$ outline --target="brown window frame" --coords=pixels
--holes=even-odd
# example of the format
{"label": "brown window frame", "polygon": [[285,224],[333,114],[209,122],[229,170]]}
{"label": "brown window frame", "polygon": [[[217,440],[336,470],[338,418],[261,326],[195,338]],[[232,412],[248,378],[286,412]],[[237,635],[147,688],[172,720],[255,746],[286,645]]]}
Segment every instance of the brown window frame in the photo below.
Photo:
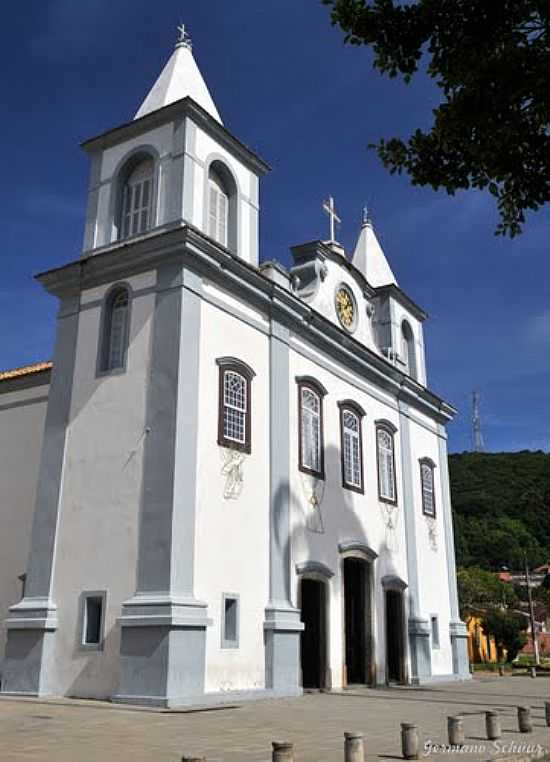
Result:
{"label": "brown window frame", "polygon": [[[363,436],[363,430],[362,421],[366,414],[362,407],[352,400],[345,400],[337,403],[340,411],[340,446],[342,481],[342,487],[360,494],[365,494],[364,471]],[[357,417],[359,425],[359,448],[360,470],[360,478],[361,482],[360,486],[349,483],[346,479],[344,439],[344,414],[347,410]]]}
{"label": "brown window frame", "polygon": [[[223,357],[216,360],[219,370],[218,403],[218,446],[250,454],[252,450],[251,433],[252,405],[252,396],[251,391],[252,381],[256,374],[250,366],[237,358],[231,357]],[[241,443],[225,437],[225,375],[229,371],[244,378],[246,385],[247,404],[245,414],[245,441]]]}
{"label": "brown window frame", "polygon": [[[321,383],[314,378],[309,376],[296,377],[297,386],[298,420],[299,455],[298,464],[299,471],[323,480],[325,479],[325,457],[324,434],[324,398],[327,394],[327,391]],[[319,421],[320,429],[320,470],[311,469],[303,464],[303,441],[302,390],[307,388],[319,397],[320,407]]]}
{"label": "brown window frame", "polygon": [[[436,465],[433,460],[427,457],[419,459],[420,481],[421,498],[422,508],[422,512],[425,517],[436,519],[437,517],[437,508],[435,490],[435,471]],[[431,472],[432,486],[432,493],[433,511],[427,511],[425,502],[424,493],[423,466],[428,466]]]}
{"label": "brown window frame", "polygon": [[[378,490],[378,499],[382,502],[392,505],[398,505],[397,477],[395,455],[395,435],[398,430],[392,422],[384,420],[375,421],[376,447],[377,470]],[[380,451],[378,439],[378,433],[381,429],[390,435],[392,439],[392,454],[393,470],[394,492],[395,497],[392,499],[382,495],[380,480]]]}

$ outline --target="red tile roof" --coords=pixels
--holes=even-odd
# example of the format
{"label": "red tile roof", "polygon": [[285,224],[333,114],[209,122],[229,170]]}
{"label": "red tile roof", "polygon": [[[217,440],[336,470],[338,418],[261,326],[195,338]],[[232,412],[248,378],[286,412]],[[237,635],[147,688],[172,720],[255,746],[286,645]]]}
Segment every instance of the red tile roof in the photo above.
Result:
{"label": "red tile roof", "polygon": [[47,361],[14,369],[4,371],[0,371],[0,382],[32,375],[49,370],[53,367],[53,363],[51,361]]}

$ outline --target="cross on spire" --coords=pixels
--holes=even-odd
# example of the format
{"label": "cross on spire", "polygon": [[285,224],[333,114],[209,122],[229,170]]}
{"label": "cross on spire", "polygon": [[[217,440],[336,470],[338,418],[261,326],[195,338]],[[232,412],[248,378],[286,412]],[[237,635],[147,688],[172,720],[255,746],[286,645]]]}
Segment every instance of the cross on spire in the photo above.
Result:
{"label": "cross on spire", "polygon": [[192,48],[192,42],[191,38],[186,29],[185,24],[181,23],[177,28],[178,33],[179,37],[177,41],[177,47],[186,47],[190,49]]}
{"label": "cross on spire", "polygon": [[331,195],[328,200],[323,203],[323,210],[326,212],[330,219],[330,242],[332,243],[336,242],[335,231],[337,223],[341,225],[341,220],[336,211],[334,198]]}

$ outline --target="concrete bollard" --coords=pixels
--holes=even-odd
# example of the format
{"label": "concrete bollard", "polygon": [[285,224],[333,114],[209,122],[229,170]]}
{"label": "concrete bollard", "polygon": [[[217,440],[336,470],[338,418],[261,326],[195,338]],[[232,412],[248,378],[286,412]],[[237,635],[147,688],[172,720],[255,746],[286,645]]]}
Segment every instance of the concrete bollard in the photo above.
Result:
{"label": "concrete bollard", "polygon": [[536,678],[537,676],[536,667],[532,666],[531,668],[530,666],[530,677],[532,678]]}
{"label": "concrete bollard", "polygon": [[505,675],[504,667],[501,665],[499,665],[498,670],[498,672],[499,676],[504,677]]}
{"label": "concrete bollard", "polygon": [[419,759],[420,753],[420,744],[417,724],[401,723],[402,754],[404,759]]}
{"label": "concrete bollard", "polygon": [[206,762],[206,757],[191,757],[183,756],[181,762]]}
{"label": "concrete bollard", "polygon": [[284,742],[273,742],[272,745],[273,750],[272,755],[272,762],[294,762],[294,752],[292,743]]}
{"label": "concrete bollard", "polygon": [[459,746],[463,745],[465,741],[465,733],[462,718],[458,717],[448,717],[448,731],[449,743],[450,745]]}
{"label": "concrete bollard", "polygon": [[500,739],[502,734],[500,716],[498,712],[493,710],[487,711],[485,716],[486,726],[486,731],[488,740],[495,740]]}
{"label": "concrete bollard", "polygon": [[550,702],[545,702],[545,713],[546,725],[550,727]]}
{"label": "concrete bollard", "polygon": [[518,714],[518,722],[519,732],[526,733],[532,733],[533,727],[530,708],[526,706],[518,706],[517,710]]}
{"label": "concrete bollard", "polygon": [[353,733],[345,732],[345,762],[364,762],[365,758],[364,749],[364,738],[362,733]]}

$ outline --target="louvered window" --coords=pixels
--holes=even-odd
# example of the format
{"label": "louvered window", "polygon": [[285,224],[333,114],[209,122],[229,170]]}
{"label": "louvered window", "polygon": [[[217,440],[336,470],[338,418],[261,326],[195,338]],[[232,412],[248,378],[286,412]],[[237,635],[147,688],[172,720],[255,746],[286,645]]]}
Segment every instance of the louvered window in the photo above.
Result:
{"label": "louvered window", "polygon": [[122,204],[122,238],[127,238],[141,234],[145,232],[152,227],[153,192],[154,161],[147,159],[139,164],[132,172],[124,184]]}
{"label": "louvered window", "polygon": [[422,497],[422,504],[423,512],[426,516],[435,517],[436,510],[435,505],[434,482],[434,468],[431,462],[425,461],[420,463]]}
{"label": "louvered window", "polygon": [[211,238],[227,248],[228,242],[228,224],[229,200],[227,195],[221,182],[216,174],[212,173],[209,180],[209,215],[208,232]]}
{"label": "louvered window", "polygon": [[123,369],[126,361],[129,333],[129,292],[124,286],[112,292],[106,301],[103,323],[103,329],[101,359],[101,371],[109,371]]}

